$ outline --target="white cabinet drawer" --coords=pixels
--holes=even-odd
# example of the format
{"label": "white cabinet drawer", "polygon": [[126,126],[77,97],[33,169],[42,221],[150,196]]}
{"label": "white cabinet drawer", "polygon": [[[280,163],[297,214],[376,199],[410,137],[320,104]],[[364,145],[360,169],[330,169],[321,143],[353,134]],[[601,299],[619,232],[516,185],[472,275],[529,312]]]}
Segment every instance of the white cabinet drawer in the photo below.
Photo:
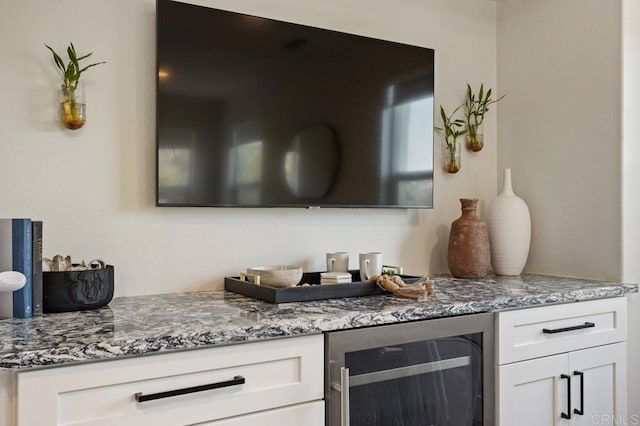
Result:
{"label": "white cabinet drawer", "polygon": [[251,426],[264,425],[287,426],[324,426],[325,422],[324,417],[324,401],[313,402],[246,415],[217,421],[204,423],[197,426]]}
{"label": "white cabinet drawer", "polygon": [[[323,395],[323,339],[321,335],[308,336],[146,356],[142,357],[33,371],[20,372],[17,376],[17,426],[49,425],[136,425],[184,425],[221,419],[321,399]],[[238,376],[244,377],[245,383],[142,402],[136,402],[136,394],[149,395],[228,381]]]}
{"label": "white cabinet drawer", "polygon": [[502,312],[497,313],[496,363],[500,365],[584,348],[623,341],[627,339],[627,317],[626,298],[621,297],[583,302],[565,304]]}

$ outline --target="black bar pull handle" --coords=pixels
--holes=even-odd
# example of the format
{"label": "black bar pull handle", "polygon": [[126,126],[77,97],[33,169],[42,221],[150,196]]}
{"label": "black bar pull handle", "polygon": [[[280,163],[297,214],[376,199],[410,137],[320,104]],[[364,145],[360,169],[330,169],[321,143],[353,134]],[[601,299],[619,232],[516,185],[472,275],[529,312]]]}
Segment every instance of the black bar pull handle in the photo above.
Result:
{"label": "black bar pull handle", "polygon": [[241,376],[235,376],[232,380],[197,386],[150,394],[144,394],[140,392],[135,394],[135,398],[138,403],[165,398],[210,390],[215,389],[239,385],[245,383],[245,378]]}
{"label": "black bar pull handle", "polygon": [[571,409],[571,376],[570,376],[566,374],[561,374],[561,379],[567,379],[567,413],[562,412],[561,417],[565,419],[571,419],[572,410]]}
{"label": "black bar pull handle", "polygon": [[584,324],[568,327],[553,329],[543,328],[543,333],[548,334],[552,334],[571,331],[595,327],[595,323],[589,322],[585,322]]}
{"label": "black bar pull handle", "polygon": [[580,409],[574,409],[573,413],[580,415],[584,415],[584,372],[579,371],[575,370],[572,375],[576,375],[580,376]]}

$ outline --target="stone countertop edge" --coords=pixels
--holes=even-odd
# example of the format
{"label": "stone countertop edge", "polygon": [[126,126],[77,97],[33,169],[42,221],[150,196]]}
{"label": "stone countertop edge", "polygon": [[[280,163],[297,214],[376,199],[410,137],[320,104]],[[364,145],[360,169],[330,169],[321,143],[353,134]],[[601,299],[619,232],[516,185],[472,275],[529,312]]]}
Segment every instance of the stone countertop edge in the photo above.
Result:
{"label": "stone countertop edge", "polygon": [[[0,370],[29,370],[132,357],[157,353],[200,348],[300,335],[318,334],[323,332],[495,311],[623,296],[638,292],[638,285],[532,275],[526,284],[539,285],[541,281],[550,286],[561,283],[584,284],[585,288],[551,290],[537,292],[532,288],[525,290],[525,294],[485,295],[460,297],[467,300],[457,301],[457,293],[472,287],[466,287],[456,290],[456,285],[480,285],[478,281],[449,279],[436,289],[436,297],[425,302],[396,298],[386,295],[312,302],[289,303],[276,305],[254,300],[220,290],[207,292],[160,295],[114,299],[116,305],[133,304],[137,299],[148,300],[152,305],[155,299],[189,297],[216,303],[216,307],[234,307],[234,321],[207,329],[206,325],[194,325],[195,332],[189,332],[188,327],[153,335],[152,330],[130,339],[113,336],[99,336],[92,342],[62,340],[50,346],[30,349],[29,342],[16,342],[16,335],[27,334],[35,328],[18,320],[0,320]],[[8,348],[2,345],[8,325],[12,325],[14,344]],[[63,314],[68,318],[81,317],[83,312]],[[505,279],[497,279],[483,285],[495,285]],[[44,315],[55,321],[58,314]]]}

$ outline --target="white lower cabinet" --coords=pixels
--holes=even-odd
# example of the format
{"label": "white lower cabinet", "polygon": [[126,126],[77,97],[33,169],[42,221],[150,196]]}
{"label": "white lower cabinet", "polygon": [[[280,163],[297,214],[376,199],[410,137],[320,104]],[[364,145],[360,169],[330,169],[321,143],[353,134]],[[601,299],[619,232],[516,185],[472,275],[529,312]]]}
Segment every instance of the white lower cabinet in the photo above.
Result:
{"label": "white lower cabinet", "polygon": [[323,335],[307,336],[155,355],[126,359],[20,372],[15,374],[15,413],[13,425],[18,426],[67,425],[105,426],[184,425],[200,424],[220,426],[241,426],[257,424],[292,425],[324,425],[323,378]]}
{"label": "white lower cabinet", "polygon": [[626,343],[619,343],[505,365],[498,368],[498,383],[500,392],[499,417],[501,425],[537,426],[552,425],[583,425],[602,424],[615,416],[621,419],[626,411],[626,402],[624,393],[626,389],[626,371],[625,367]]}
{"label": "white lower cabinet", "polygon": [[[538,328],[541,339],[527,339],[527,344],[544,345],[548,355],[497,365],[497,416],[499,426],[536,426],[614,424],[615,419],[624,419],[627,413],[626,400],[626,299],[621,298],[527,310],[507,312],[505,318],[498,317],[498,349],[497,359],[510,359],[511,355],[518,350],[509,336],[514,332],[502,333],[507,325],[526,328]],[[607,317],[603,312],[609,312],[613,319],[602,328],[603,318]],[[561,337],[566,336],[575,350],[561,351],[568,344]],[[603,338],[623,341],[600,345]],[[500,357],[500,351],[509,355]],[[544,329],[554,331],[546,334]]]}
{"label": "white lower cabinet", "polygon": [[[324,426],[324,340],[322,335],[312,335],[184,351],[175,351],[145,356],[48,368],[0,371],[0,426],[169,426],[183,425],[238,426],[270,425],[285,426]],[[500,312],[496,313],[496,424],[503,426],[568,426],[602,424],[618,424],[626,418],[626,298],[617,298]]]}
{"label": "white lower cabinet", "polygon": [[610,421],[614,418],[621,419],[627,416],[627,377],[626,364],[627,350],[626,343],[618,343],[569,353],[569,365],[571,373],[574,377],[572,385],[572,399],[578,406],[572,407],[574,414],[576,409],[585,413],[576,416],[573,425],[591,425]]}

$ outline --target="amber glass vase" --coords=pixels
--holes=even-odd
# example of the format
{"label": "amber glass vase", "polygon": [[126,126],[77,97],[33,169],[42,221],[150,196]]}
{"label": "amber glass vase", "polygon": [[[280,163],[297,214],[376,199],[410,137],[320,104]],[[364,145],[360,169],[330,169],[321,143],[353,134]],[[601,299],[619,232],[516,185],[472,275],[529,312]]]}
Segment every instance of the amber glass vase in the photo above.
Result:
{"label": "amber glass vase", "polygon": [[468,125],[466,139],[466,146],[470,151],[477,152],[483,149],[484,143],[484,136],[483,123],[473,124]]}
{"label": "amber glass vase", "polygon": [[86,122],[86,107],[83,87],[79,85],[75,86],[67,86],[63,85],[60,92],[60,116],[62,124],[69,129],[75,130],[83,127]]}

